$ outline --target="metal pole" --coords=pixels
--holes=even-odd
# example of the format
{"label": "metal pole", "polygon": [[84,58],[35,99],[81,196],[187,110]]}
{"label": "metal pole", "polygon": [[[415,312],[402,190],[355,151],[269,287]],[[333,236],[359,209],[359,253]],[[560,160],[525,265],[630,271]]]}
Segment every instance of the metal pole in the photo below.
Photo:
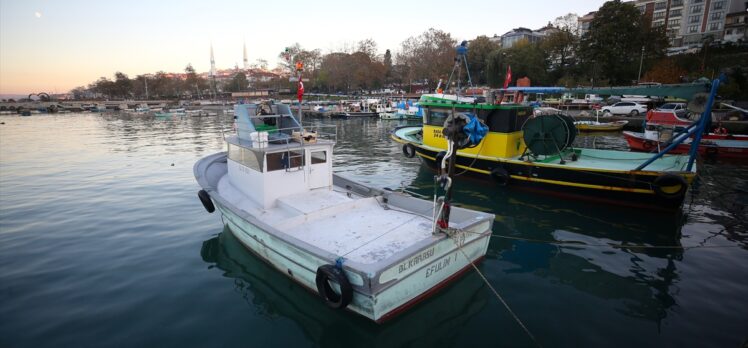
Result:
{"label": "metal pole", "polygon": [[643,57],[645,49],[644,45],[643,47],[642,45],[641,53],[639,70],[638,74],[637,83],[641,82],[640,81],[642,68],[643,62]]}
{"label": "metal pole", "polygon": [[149,99],[148,94],[147,80],[147,76],[144,76],[145,88],[145,92],[146,100],[148,100]]}

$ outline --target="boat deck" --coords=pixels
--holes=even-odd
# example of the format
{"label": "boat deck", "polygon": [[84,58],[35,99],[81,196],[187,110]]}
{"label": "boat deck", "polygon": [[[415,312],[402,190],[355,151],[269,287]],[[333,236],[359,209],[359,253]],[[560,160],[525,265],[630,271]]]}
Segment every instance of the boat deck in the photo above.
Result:
{"label": "boat deck", "polygon": [[[367,197],[349,196],[347,192],[331,190],[324,188],[301,194],[288,196],[278,199],[274,207],[264,210],[257,204],[242,194],[231,184],[226,174],[219,182],[218,189],[221,196],[239,208],[246,211],[282,232],[290,236],[328,252],[362,264],[371,264],[380,262],[426,239],[437,239],[431,235],[431,219],[423,215],[389,208],[375,197]],[[432,214],[430,210],[423,214]]]}

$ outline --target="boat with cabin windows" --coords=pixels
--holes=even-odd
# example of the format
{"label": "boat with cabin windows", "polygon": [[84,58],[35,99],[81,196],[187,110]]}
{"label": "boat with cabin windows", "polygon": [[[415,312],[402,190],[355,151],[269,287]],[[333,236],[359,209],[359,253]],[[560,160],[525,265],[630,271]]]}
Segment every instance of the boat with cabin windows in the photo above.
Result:
{"label": "boat with cabin windows", "polygon": [[[423,126],[408,126],[397,128],[391,136],[393,140],[402,144],[404,156],[411,158],[416,156],[432,168],[442,159],[447,148],[442,131],[444,120],[455,113],[472,113],[489,127],[489,133],[480,145],[459,151],[456,163],[459,170],[477,177],[492,180],[496,185],[523,188],[543,193],[579,199],[655,210],[674,211],[682,205],[685,195],[696,174],[693,156],[667,155],[663,152],[656,155],[610,150],[575,148],[572,145],[577,133],[573,121],[570,117],[557,113],[534,115],[531,106],[516,104],[477,103],[473,98],[444,94],[422,95],[419,103],[424,109]],[[691,127],[690,134],[696,131]]]}
{"label": "boat with cabin windows", "polygon": [[440,209],[437,216],[435,202],[412,197],[403,193],[369,187],[333,173],[333,155],[336,138],[336,126],[302,126],[286,104],[237,104],[235,108],[236,134],[224,135],[228,150],[202,158],[194,165],[194,174],[201,189],[197,195],[208,212],[219,211],[231,232],[244,246],[278,271],[318,295],[331,308],[349,310],[377,322],[388,320],[447,285],[481,260],[486,255],[494,215],[456,207]]}

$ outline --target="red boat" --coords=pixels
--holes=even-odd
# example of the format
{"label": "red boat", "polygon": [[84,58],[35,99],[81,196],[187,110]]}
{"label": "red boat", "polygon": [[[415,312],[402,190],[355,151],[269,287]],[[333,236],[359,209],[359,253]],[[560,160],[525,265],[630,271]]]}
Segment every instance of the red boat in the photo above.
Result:
{"label": "red boat", "polygon": [[[646,114],[646,125],[644,133],[624,131],[624,136],[631,150],[643,152],[658,152],[666,147],[679,132],[683,130],[695,121],[681,118],[673,111],[651,110]],[[724,128],[719,126],[714,132],[703,135],[698,149],[699,154],[714,158],[735,158],[748,159],[748,135],[738,135],[728,134]],[[689,152],[692,139],[687,139],[670,151],[671,154],[683,154]]]}

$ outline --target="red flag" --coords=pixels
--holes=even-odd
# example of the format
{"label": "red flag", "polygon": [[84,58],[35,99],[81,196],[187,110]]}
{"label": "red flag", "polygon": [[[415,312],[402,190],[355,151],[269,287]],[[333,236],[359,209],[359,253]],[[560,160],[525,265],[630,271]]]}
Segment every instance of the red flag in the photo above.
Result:
{"label": "red flag", "polygon": [[511,68],[509,65],[508,68],[506,76],[503,87],[505,90],[509,85],[510,83],[512,78],[511,73]]}
{"label": "red flag", "polygon": [[297,97],[300,103],[301,103],[303,97],[304,91],[304,86],[300,76],[299,78],[299,82],[297,92]]}

